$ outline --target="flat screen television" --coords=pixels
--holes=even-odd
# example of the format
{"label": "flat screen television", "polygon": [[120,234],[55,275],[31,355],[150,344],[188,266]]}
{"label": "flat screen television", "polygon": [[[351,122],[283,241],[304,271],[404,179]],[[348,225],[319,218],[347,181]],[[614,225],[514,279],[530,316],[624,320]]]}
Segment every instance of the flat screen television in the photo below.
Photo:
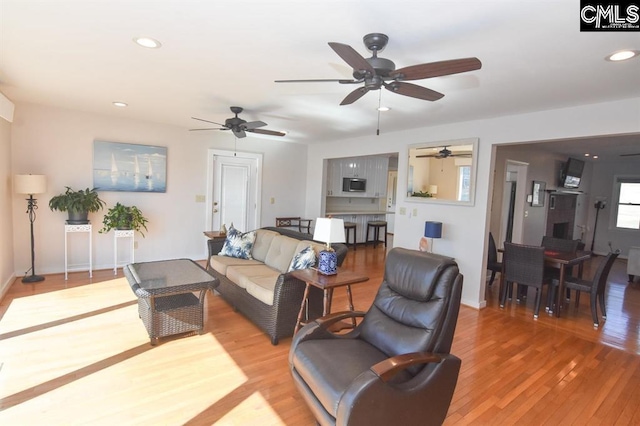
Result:
{"label": "flat screen television", "polygon": [[581,160],[573,158],[569,158],[562,169],[560,185],[565,188],[574,188],[574,189],[579,187],[585,163]]}

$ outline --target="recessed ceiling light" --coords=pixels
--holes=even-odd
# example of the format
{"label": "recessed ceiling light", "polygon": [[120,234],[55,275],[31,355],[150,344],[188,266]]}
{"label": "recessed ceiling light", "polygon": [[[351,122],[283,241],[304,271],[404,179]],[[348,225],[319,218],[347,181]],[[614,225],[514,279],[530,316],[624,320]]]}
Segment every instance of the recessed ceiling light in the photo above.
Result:
{"label": "recessed ceiling light", "polygon": [[599,157],[598,155],[595,155],[591,158],[596,159],[600,158]]}
{"label": "recessed ceiling light", "polygon": [[161,43],[158,41],[152,38],[146,37],[138,37],[133,39],[135,43],[143,47],[148,48],[156,49],[161,47]]}
{"label": "recessed ceiling light", "polygon": [[585,157],[589,157],[591,155],[589,153],[585,153],[584,155]]}
{"label": "recessed ceiling light", "polygon": [[119,107],[127,107],[128,105],[127,103],[118,101],[116,101],[112,103],[114,106]]}
{"label": "recessed ceiling light", "polygon": [[385,112],[391,110],[389,109],[391,108],[382,106],[378,108],[377,107],[378,111]]}
{"label": "recessed ceiling light", "polygon": [[622,61],[637,57],[640,52],[637,50],[622,50],[617,52],[616,52],[606,57],[606,60],[611,61]]}

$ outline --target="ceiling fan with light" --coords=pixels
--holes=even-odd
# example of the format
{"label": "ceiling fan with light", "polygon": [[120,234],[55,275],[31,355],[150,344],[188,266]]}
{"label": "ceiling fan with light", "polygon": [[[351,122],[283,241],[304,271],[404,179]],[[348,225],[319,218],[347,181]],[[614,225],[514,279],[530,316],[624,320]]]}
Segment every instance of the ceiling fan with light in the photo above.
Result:
{"label": "ceiling fan with light", "polygon": [[237,116],[243,111],[243,107],[233,106],[229,108],[236,116],[234,117],[226,119],[224,124],[219,123],[195,117],[191,117],[192,119],[218,125],[222,127],[210,128],[205,128],[189,129],[190,131],[213,130],[231,130],[234,135],[238,138],[242,138],[246,137],[246,132],[274,136],[286,136],[284,132],[262,129],[260,128],[268,125],[261,121],[255,121],[249,122]]}
{"label": "ceiling fan with light", "polygon": [[397,94],[424,100],[435,101],[443,97],[443,94],[433,90],[407,82],[413,80],[418,80],[466,72],[480,69],[482,64],[479,59],[473,57],[420,64],[396,69],[394,62],[388,59],[378,57],[378,53],[384,49],[389,39],[387,35],[380,33],[372,33],[364,36],[363,41],[368,50],[372,51],[372,57],[364,58],[349,45],[333,42],[327,43],[353,70],[353,79],[319,79],[297,80],[276,80],[275,83],[318,82],[337,82],[341,84],[363,84],[346,96],[340,105],[352,104],[370,91],[384,88]]}
{"label": "ceiling fan with light", "polygon": [[447,145],[442,147],[442,149],[436,153],[430,154],[416,155],[416,158],[431,158],[442,159],[452,157],[471,157],[472,153],[463,151],[459,152],[453,152],[447,148],[452,145]]}

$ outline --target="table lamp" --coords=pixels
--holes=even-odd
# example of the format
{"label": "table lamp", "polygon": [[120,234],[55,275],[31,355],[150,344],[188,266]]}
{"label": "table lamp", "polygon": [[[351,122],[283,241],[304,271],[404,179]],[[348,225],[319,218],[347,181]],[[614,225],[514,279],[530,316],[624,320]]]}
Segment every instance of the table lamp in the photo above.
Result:
{"label": "table lamp", "polygon": [[30,198],[27,198],[27,211],[30,223],[31,247],[31,276],[25,275],[22,280],[23,283],[31,283],[43,281],[44,277],[35,274],[34,263],[35,258],[34,241],[34,235],[33,224],[36,218],[37,201],[32,195],[46,192],[46,177],[43,175],[30,175],[15,175],[14,180],[14,191],[19,194],[28,194]]}
{"label": "table lamp", "polygon": [[431,240],[430,248],[429,252],[433,254],[433,238],[441,238],[442,232],[442,222],[426,221],[425,224],[424,237],[432,239]]}
{"label": "table lamp", "polygon": [[337,273],[337,254],[331,247],[331,243],[345,243],[344,221],[342,219],[328,218],[317,218],[313,238],[314,240],[326,243],[326,250],[319,252],[318,269],[319,272],[325,275],[333,275]]}

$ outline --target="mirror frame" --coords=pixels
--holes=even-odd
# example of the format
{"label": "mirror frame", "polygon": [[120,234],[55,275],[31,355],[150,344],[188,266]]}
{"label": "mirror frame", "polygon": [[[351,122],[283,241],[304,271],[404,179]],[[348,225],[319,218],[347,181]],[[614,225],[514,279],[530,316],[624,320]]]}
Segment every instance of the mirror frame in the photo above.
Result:
{"label": "mirror frame", "polygon": [[[475,205],[476,182],[478,154],[478,138],[467,138],[463,139],[459,139],[412,144],[408,145],[407,156],[406,184],[405,201],[410,202],[441,204],[450,204],[464,206],[471,206]],[[411,171],[411,160],[410,155],[412,149],[421,148],[428,148],[441,147],[445,145],[472,145],[472,156],[470,176],[470,201],[460,201],[449,199],[444,199],[424,197],[415,197],[409,195],[409,183],[412,178],[410,175]]]}

